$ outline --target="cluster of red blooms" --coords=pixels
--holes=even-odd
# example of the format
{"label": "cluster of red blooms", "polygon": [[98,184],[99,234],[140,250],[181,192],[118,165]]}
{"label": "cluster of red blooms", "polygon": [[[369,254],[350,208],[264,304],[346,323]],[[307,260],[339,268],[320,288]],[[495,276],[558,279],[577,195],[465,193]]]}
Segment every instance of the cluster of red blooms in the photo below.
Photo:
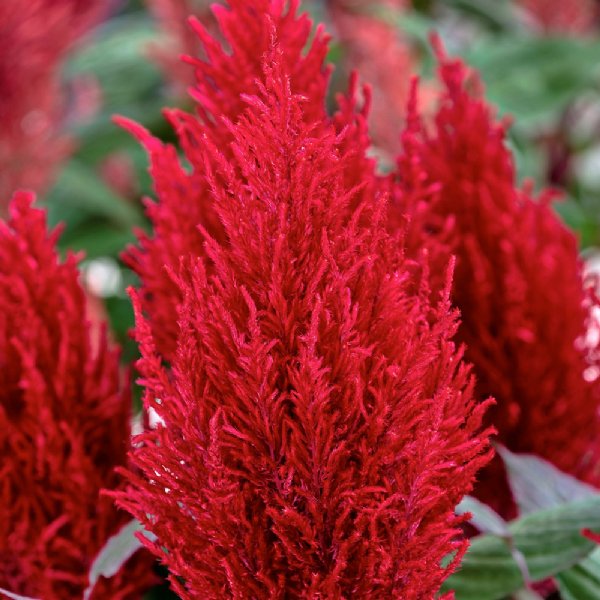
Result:
{"label": "cluster of red blooms", "polygon": [[[144,283],[138,303],[137,335],[143,356],[139,366],[146,389],[145,404],[157,411],[165,425],[138,436],[132,456],[142,475],[130,474],[131,488],[118,495],[119,501],[157,535],[157,543],[148,545],[169,566],[173,586],[182,598],[279,597],[432,598],[457,562],[444,569],[441,560],[455,549],[457,561],[466,547],[458,535],[454,504],[471,489],[474,474],[488,459],[487,432],[479,430],[485,405],[474,406],[469,371],[451,340],[458,324],[448,300],[449,282],[432,301],[422,265],[405,257],[402,234],[387,232],[388,204],[383,185],[375,184],[373,162],[364,157],[364,118],[347,99],[331,123],[323,112],[328,71],[322,65],[327,46],[319,31],[305,55],[311,24],[292,1],[232,2],[231,10],[219,9],[216,15],[231,50],[227,52],[198,26],[209,62],[196,64],[198,114],[170,113],[193,173],[180,167],[174,150],[133,127],[150,151],[159,204],[149,206],[156,233],[130,259]],[[163,277],[156,264],[167,266]]]}
{"label": "cluster of red blooms", "polygon": [[[85,314],[85,296],[78,282],[77,261],[73,255],[60,264],[55,248],[57,233],[47,234],[44,212],[31,207],[32,196],[18,192],[10,204],[10,219],[0,226],[0,587],[21,595],[48,600],[80,599],[88,583],[88,572],[93,559],[106,542],[127,519],[100,490],[119,486],[119,478],[114,471],[115,466],[126,464],[129,434],[130,396],[120,384],[118,355],[108,347],[105,335],[93,350]],[[133,600],[153,582],[150,557],[137,554],[117,577],[98,583],[93,599]]]}
{"label": "cluster of red blooms", "polygon": [[[466,359],[474,365],[477,397],[482,400],[491,395],[497,402],[487,416],[498,430],[498,440],[516,452],[530,452],[550,460],[561,469],[593,481],[592,457],[596,458],[600,441],[597,410],[600,402],[597,348],[587,348],[584,343],[596,297],[585,283],[575,237],[562,225],[550,206],[553,195],[547,192],[535,199],[528,187],[517,189],[513,158],[505,143],[506,123],[495,123],[493,113],[483,100],[479,83],[459,61],[450,61],[441,56],[440,78],[446,86],[432,127],[422,123],[413,105],[403,137],[403,153],[398,160],[398,212],[412,216],[412,226],[429,233],[432,262],[442,264],[450,253],[457,257],[452,297],[462,316],[457,339],[466,345]],[[479,475],[478,494],[507,515],[511,512],[510,495],[496,461]],[[443,286],[439,267],[432,275]]]}
{"label": "cluster of red blooms", "polygon": [[[153,333],[161,354],[169,359],[175,348],[177,335],[177,307],[181,300],[181,292],[163,265],[178,266],[181,257],[204,255],[204,237],[198,229],[198,223],[219,241],[224,239],[223,225],[210,201],[210,186],[202,170],[204,155],[194,133],[198,126],[198,117],[174,109],[166,114],[179,135],[186,156],[197,168],[190,175],[179,161],[176,149],[146,134],[142,128],[132,123],[124,123],[144,143],[152,159],[151,173],[159,203],[147,202],[148,213],[153,225],[154,239],[141,238],[140,249],[132,249],[126,260],[142,279],[144,307],[152,316]],[[234,0],[231,4],[234,10],[230,13],[220,6],[213,7],[223,30],[229,32],[233,50],[230,55],[213,39],[199,21],[193,22],[197,33],[204,44],[209,62],[196,61],[197,83],[193,94],[199,101],[198,114],[207,124],[204,133],[214,145],[226,153],[233,138],[229,129],[220,122],[212,122],[212,115],[224,115],[234,122],[245,106],[242,94],[256,93],[258,89],[256,78],[261,74],[262,57],[271,45],[271,30],[267,19],[259,17],[240,19],[239,14],[244,14],[256,5],[256,12],[265,15],[275,11],[269,0],[248,3],[243,0]],[[282,5],[277,22],[280,37],[286,40],[285,65],[291,76],[291,91],[310,95],[312,101],[305,109],[306,119],[313,122],[323,117],[328,71],[322,67],[328,49],[321,29],[317,32],[308,53],[304,56],[304,46],[311,32],[311,22],[305,15],[297,18],[293,12],[285,14]]]}
{"label": "cluster of red blooms", "polygon": [[0,4],[0,86],[0,196],[0,216],[6,211],[6,201],[16,189],[23,187],[39,191],[49,183],[57,165],[68,152],[70,143],[61,133],[64,114],[64,100],[60,84],[59,70],[66,52],[76,40],[96,22],[109,4],[105,1],[85,0],[3,0]]}
{"label": "cluster of red blooms", "polygon": [[[505,145],[505,124],[498,124],[467,69],[438,50],[443,90],[434,120],[421,118],[415,83],[406,115],[395,172],[378,175],[367,126],[370,94],[360,108],[354,80],[331,118],[325,108],[329,76],[326,35],[298,11],[297,0],[235,0],[213,9],[220,32],[213,36],[197,19],[193,24],[204,58],[194,59],[196,114],[168,111],[188,166],[182,165],[176,151],[131,122],[122,122],[147,146],[158,202],[146,203],[155,230],[125,257],[143,283],[135,298],[145,408],[157,411],[162,424],[137,436],[128,465],[129,398],[120,385],[118,358],[103,336],[93,347],[74,256],[60,264],[43,215],[24,192],[14,198],[9,222],[0,224],[0,417],[2,448],[0,511],[0,588],[46,600],[82,597],[92,559],[126,518],[100,490],[108,490],[158,538],[144,543],[170,568],[172,586],[183,599],[294,597],[432,599],[467,549],[454,507],[472,488],[477,470],[484,468],[475,492],[507,516],[513,509],[500,464],[490,460],[488,422],[511,450],[542,455],[564,470],[597,484],[600,351],[585,339],[596,297],[585,284],[575,241],[551,211],[551,196],[516,187],[513,160]],[[100,581],[94,598],[134,599],[152,580],[149,555],[138,554],[113,579]],[[31,66],[62,55],[51,44],[32,55]],[[14,94],[13,70],[0,68],[0,84]],[[39,22],[31,20],[18,36],[38,40]],[[77,2],[55,3],[61,22]],[[0,118],[24,122],[0,101]],[[155,0],[155,8],[189,4]],[[125,488],[115,466],[129,479]]]}

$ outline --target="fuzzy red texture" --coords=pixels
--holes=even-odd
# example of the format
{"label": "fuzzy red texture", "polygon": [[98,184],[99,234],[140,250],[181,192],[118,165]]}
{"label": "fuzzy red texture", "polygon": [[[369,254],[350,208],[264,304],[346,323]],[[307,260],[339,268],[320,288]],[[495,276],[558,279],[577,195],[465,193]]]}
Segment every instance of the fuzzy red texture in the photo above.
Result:
{"label": "fuzzy red texture", "polygon": [[[235,106],[233,117],[221,116],[218,102],[202,106],[198,125],[188,116],[184,151],[208,191],[203,204],[221,223],[218,239],[198,219],[199,245],[165,263],[181,304],[169,315],[176,338],[167,366],[153,311],[163,309],[135,294],[145,408],[153,408],[165,423],[136,437],[132,458],[142,475],[129,474],[131,488],[117,495],[119,502],[159,537],[157,543],[145,542],[170,569],[172,586],[183,599],[264,598],[395,598],[425,600],[433,597],[466,548],[453,507],[471,487],[475,471],[489,460],[488,434],[480,428],[485,407],[473,402],[471,376],[452,340],[458,322],[448,300],[449,282],[433,302],[420,266],[404,257],[401,236],[387,234],[387,199],[370,180],[354,183],[356,166],[370,167],[364,156],[364,119],[337,131],[346,114],[355,114],[351,99],[344,106],[335,124],[316,119],[312,97],[295,89],[299,43],[283,24],[256,11],[252,17],[271,30],[262,76],[248,79],[249,93],[227,99],[223,106]],[[161,199],[165,213],[177,200],[190,220],[198,194],[164,184]],[[160,163],[155,152],[152,173],[159,183],[177,181],[181,167],[173,159]],[[245,30],[247,13],[238,3],[229,17],[230,31]],[[204,135],[206,121],[226,131],[219,136]],[[226,62],[227,76],[238,81],[237,62]],[[456,549],[456,561],[443,570],[441,560]],[[153,150],[159,144],[146,137],[145,143]]]}
{"label": "fuzzy red texture", "polygon": [[[498,123],[484,99],[478,79],[470,77],[464,64],[441,56],[440,76],[446,87],[436,118],[430,130],[417,118],[414,100],[404,139],[404,154],[399,158],[398,213],[412,215],[411,227],[415,228],[413,248],[422,247],[422,231],[427,231],[431,239],[432,269],[441,285],[442,266],[451,253],[458,259],[451,298],[462,314],[457,340],[466,344],[466,359],[474,365],[477,398],[495,397],[497,404],[487,415],[499,432],[498,439],[514,452],[528,452],[544,457],[566,472],[595,481],[593,456],[597,457],[599,438],[598,408],[600,399],[600,379],[594,379],[594,367],[599,365],[597,348],[586,348],[583,342],[597,300],[585,282],[576,239],[553,212],[551,202],[555,195],[549,191],[535,198],[528,187],[518,189],[512,155],[506,145],[506,123]],[[506,515],[514,509],[498,458],[480,475],[476,493]]]}
{"label": "fuzzy red texture", "polygon": [[[47,600],[80,600],[87,585],[88,568],[100,549],[129,517],[115,508],[112,500],[99,494],[102,488],[114,489],[122,479],[113,472],[115,466],[126,464],[129,434],[130,395],[120,383],[118,353],[108,348],[105,334],[93,351],[85,311],[86,300],[78,280],[77,261],[73,255],[60,264],[55,248],[58,232],[47,233],[44,212],[31,207],[32,194],[18,192],[10,204],[10,220],[0,225],[0,586],[15,593]],[[136,599],[152,581],[150,555],[139,554],[113,579],[100,581],[94,599]]]}
{"label": "fuzzy red texture", "polygon": [[39,191],[49,184],[58,165],[69,152],[70,144],[62,132],[65,108],[64,90],[61,89],[59,71],[66,53],[75,41],[97,21],[109,5],[103,0],[1,0],[0,5],[0,49],[0,123],[0,216],[6,212],[7,201],[16,189],[24,187]]}
{"label": "fuzzy red texture", "polygon": [[554,0],[520,0],[521,6],[532,16],[535,21],[546,33],[589,34],[598,25],[599,9],[597,0],[562,0],[558,2]]}
{"label": "fuzzy red texture", "polygon": [[196,85],[192,91],[199,103],[197,116],[176,110],[168,111],[167,116],[174,126],[192,169],[187,171],[179,162],[176,149],[153,138],[138,125],[121,120],[142,142],[150,154],[154,188],[158,202],[146,200],[147,212],[153,225],[153,238],[140,233],[140,248],[130,248],[125,260],[143,281],[142,298],[144,309],[150,314],[157,343],[164,356],[169,357],[174,349],[177,325],[173,316],[181,299],[180,291],[162,265],[176,269],[180,256],[204,254],[204,240],[196,225],[201,224],[217,239],[222,239],[223,228],[214,209],[208,201],[208,184],[203,174],[204,158],[197,141],[206,138],[227,153],[232,138],[229,130],[215,121],[215,115],[235,121],[244,105],[241,94],[257,92],[256,82],[261,76],[261,58],[271,44],[270,24],[277,28],[279,39],[286,45],[285,64],[291,76],[292,90],[307,97],[305,115],[307,119],[320,119],[324,114],[328,72],[323,63],[327,52],[326,38],[321,29],[317,31],[308,52],[304,53],[311,31],[311,22],[306,15],[298,15],[298,3],[281,0],[235,0],[229,10],[222,6],[214,6],[215,17],[220,26],[226,46],[213,39],[198,20],[192,23],[204,47],[208,62],[190,58],[196,68]]}

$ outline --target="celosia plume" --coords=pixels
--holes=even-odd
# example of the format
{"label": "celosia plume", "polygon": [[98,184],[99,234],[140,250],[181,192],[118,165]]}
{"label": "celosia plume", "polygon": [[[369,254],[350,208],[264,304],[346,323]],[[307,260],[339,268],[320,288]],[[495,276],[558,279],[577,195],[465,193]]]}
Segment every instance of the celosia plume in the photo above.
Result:
{"label": "celosia plume", "polygon": [[321,29],[317,31],[306,55],[304,50],[311,34],[311,23],[307,16],[297,14],[298,2],[259,0],[251,2],[235,0],[228,11],[224,6],[214,6],[216,19],[227,38],[230,50],[226,50],[213,39],[199,21],[194,21],[195,28],[204,47],[208,62],[196,60],[196,83],[194,94],[199,103],[197,117],[178,110],[169,111],[168,115],[178,134],[180,142],[193,168],[190,174],[180,163],[175,149],[151,137],[140,127],[132,123],[126,124],[145,145],[150,154],[154,188],[160,202],[146,201],[148,213],[153,224],[153,238],[141,234],[140,248],[133,248],[125,259],[142,280],[142,303],[150,316],[155,336],[162,355],[169,357],[174,350],[176,334],[176,309],[181,298],[179,289],[162,266],[176,267],[181,256],[204,254],[204,239],[198,230],[199,223],[218,241],[223,238],[223,228],[213,206],[207,201],[209,187],[202,173],[204,157],[197,140],[207,138],[228,154],[232,134],[213,115],[235,120],[244,107],[241,93],[255,93],[261,73],[261,60],[271,43],[271,22],[277,30],[279,38],[286,47],[284,60],[291,77],[292,91],[306,96],[305,111],[306,118],[316,120],[324,118],[324,104],[328,75],[323,63],[327,51],[326,40]]}
{"label": "celosia plume", "polygon": [[[337,132],[309,91],[315,80],[300,73],[297,62],[310,24],[292,9],[282,14],[283,2],[235,2],[222,30],[233,47],[242,31],[264,31],[265,51],[261,71],[250,79],[244,53],[233,51],[230,57],[206,40],[212,65],[198,67],[200,81],[212,79],[210,91],[221,103],[199,94],[199,118],[178,116],[184,125],[184,149],[195,174],[186,180],[174,152],[140,132],[151,152],[162,206],[151,209],[151,218],[165,224],[177,201],[188,219],[199,214],[199,205],[218,219],[218,238],[198,218],[198,239],[176,256],[149,254],[147,241],[137,257],[145,263],[142,275],[166,271],[179,301],[135,296],[146,409],[154,408],[165,424],[136,437],[132,458],[142,475],[129,474],[132,488],[117,495],[120,503],[157,535],[157,543],[146,542],[170,569],[172,586],[183,599],[262,598],[375,598],[432,599],[465,550],[453,507],[470,490],[476,470],[489,459],[486,433],[479,430],[485,406],[473,404],[470,373],[451,339],[458,323],[448,300],[449,282],[433,302],[420,266],[404,257],[401,236],[387,234],[388,200],[370,180],[355,183],[355,166],[365,165],[362,120]],[[163,338],[156,326],[156,315],[170,319],[173,338],[166,363]],[[306,57],[322,56],[322,40],[318,37]],[[441,562],[453,551],[456,559],[445,569]],[[240,81],[246,81],[248,92],[236,91]],[[349,101],[337,122],[353,107]],[[326,73],[319,62],[316,74]]]}
{"label": "celosia plume", "polygon": [[39,192],[50,182],[57,166],[67,154],[70,145],[62,130],[65,101],[60,83],[59,71],[66,52],[77,39],[95,23],[110,4],[103,0],[1,0],[0,5],[0,49],[0,123],[0,216],[6,212],[6,201],[16,189],[25,187]]}
{"label": "celosia plume", "polygon": [[[548,192],[535,199],[529,187],[518,189],[512,155],[505,144],[506,123],[496,123],[477,81],[469,78],[464,64],[441,57],[440,76],[446,87],[433,129],[428,132],[413,110],[404,137],[404,152],[399,161],[398,213],[412,215],[412,227],[417,229],[414,246],[420,250],[425,230],[435,245],[430,251],[440,287],[443,283],[441,266],[452,253],[457,259],[452,298],[462,317],[457,339],[466,344],[466,357],[474,366],[477,396],[482,399],[493,396],[498,403],[487,415],[499,432],[499,440],[515,452],[530,452],[550,460],[561,469],[581,477],[591,478],[591,456],[597,454],[600,383],[593,365],[598,363],[598,353],[585,347],[584,340],[595,299],[583,280],[583,269],[574,235],[561,223],[550,205],[554,195]],[[506,513],[510,513],[510,497],[498,462],[481,475],[477,493]]]}
{"label": "celosia plume", "polygon": [[[120,384],[118,355],[107,347],[105,335],[92,351],[85,311],[86,299],[78,281],[76,258],[70,255],[64,263],[59,263],[55,247],[57,232],[47,234],[44,213],[31,207],[32,195],[18,192],[10,205],[10,220],[6,223],[0,221],[0,468],[0,587],[19,594],[47,600],[80,600],[88,582],[88,569],[100,549],[128,518],[99,490],[118,486],[120,478],[113,472],[115,466],[126,464],[129,434],[130,396]],[[94,599],[138,599],[140,592],[152,582],[149,556],[138,555],[117,577],[100,582]]]}

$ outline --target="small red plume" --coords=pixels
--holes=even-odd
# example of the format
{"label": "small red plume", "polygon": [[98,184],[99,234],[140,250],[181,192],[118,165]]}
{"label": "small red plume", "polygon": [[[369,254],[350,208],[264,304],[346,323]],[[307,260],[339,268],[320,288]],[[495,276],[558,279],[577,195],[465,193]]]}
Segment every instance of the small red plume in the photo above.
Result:
{"label": "small red plume", "polygon": [[[33,195],[18,192],[10,204],[10,219],[0,225],[0,587],[21,595],[49,600],[80,600],[88,582],[88,572],[94,558],[107,540],[127,519],[127,515],[114,507],[112,500],[100,494],[101,489],[119,487],[121,478],[114,473],[115,466],[125,465],[129,439],[130,395],[120,383],[118,354],[108,347],[105,333],[93,351],[85,308],[85,297],[79,282],[75,256],[69,256],[64,263],[59,262],[55,248],[58,232],[47,233],[44,211],[32,208]],[[114,578],[99,582],[94,599],[134,600],[152,581],[150,557],[139,554]]]}
{"label": "small red plume", "polygon": [[[598,477],[592,473],[598,457],[598,408],[600,399],[599,352],[586,344],[586,334],[599,303],[584,277],[575,237],[560,221],[550,205],[556,194],[547,191],[535,198],[531,186],[517,187],[513,157],[506,145],[506,124],[496,122],[492,111],[483,98],[481,83],[460,61],[446,58],[437,42],[441,77],[446,89],[432,127],[427,127],[420,119],[413,102],[403,140],[403,152],[398,161],[397,214],[408,215],[413,256],[420,252],[426,238],[434,277],[442,287],[443,266],[450,255],[456,255],[456,269],[451,298],[462,314],[457,339],[466,345],[466,357],[473,365],[477,382],[476,393],[481,401],[492,395],[498,403],[488,414],[488,420],[499,430],[499,440],[514,452],[528,452],[544,457],[563,470],[592,481]],[[511,510],[511,499],[499,461],[494,463],[480,475],[476,493],[507,515]]]}

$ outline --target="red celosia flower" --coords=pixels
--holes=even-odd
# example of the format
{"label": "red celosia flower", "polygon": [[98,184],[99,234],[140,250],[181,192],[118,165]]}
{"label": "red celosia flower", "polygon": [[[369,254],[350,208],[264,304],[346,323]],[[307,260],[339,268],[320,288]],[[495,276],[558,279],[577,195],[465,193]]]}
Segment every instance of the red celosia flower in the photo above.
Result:
{"label": "red celosia flower", "polygon": [[[105,335],[92,351],[85,311],[86,298],[79,284],[75,257],[69,256],[65,263],[59,264],[55,248],[57,232],[47,235],[44,212],[31,208],[32,195],[18,192],[10,206],[11,219],[6,223],[0,222],[0,568],[0,586],[15,593],[50,600],[81,599],[91,563],[108,538],[127,520],[126,514],[116,510],[111,500],[100,495],[101,488],[115,488],[120,481],[113,467],[125,464],[129,437],[130,396],[119,384],[118,355],[107,347]],[[139,554],[124,572],[99,584],[95,599],[134,599],[152,581],[150,557]]]}
{"label": "red celosia flower", "polygon": [[597,0],[562,0],[558,2],[554,0],[520,0],[520,3],[540,26],[547,32],[580,34],[589,32],[597,25],[599,13]]}
{"label": "red celosia flower", "polygon": [[[146,263],[144,273],[166,267],[181,301],[176,312],[160,313],[171,320],[175,343],[166,367],[155,322],[158,301],[137,303],[137,334],[143,357],[139,365],[146,388],[145,406],[156,411],[165,424],[138,436],[132,456],[143,475],[130,474],[131,488],[117,497],[159,539],[148,546],[169,566],[173,586],[183,599],[262,598],[375,598],[432,599],[466,547],[458,537],[455,503],[470,489],[474,473],[487,459],[487,434],[478,432],[484,407],[473,408],[469,371],[451,340],[457,325],[445,291],[432,304],[425,279],[419,279],[420,266],[404,258],[401,236],[387,234],[387,201],[374,185],[352,185],[358,152],[363,152],[361,127],[348,127],[338,134],[334,125],[310,117],[317,112],[309,94],[297,93],[299,50],[305,41],[305,20],[268,18],[283,3],[237,2],[226,23],[233,44],[252,18],[252,30],[264,31],[272,46],[263,60],[264,76],[246,81],[250,93],[235,97],[230,86],[225,102],[202,102],[200,125],[187,116],[184,148],[200,185],[184,187],[175,154],[162,161],[158,142],[145,141],[154,153],[153,174],[160,186],[163,216],[179,201],[181,213],[196,217],[199,192],[205,209],[217,217],[222,230],[216,239],[200,221],[198,247],[164,262]],[[211,48],[214,62],[206,75],[216,82],[244,80],[247,63],[235,51],[225,64],[223,51]],[[229,143],[216,145],[209,126],[225,129]],[[456,549],[456,558],[448,570],[441,567],[442,559]],[[220,106],[237,108],[223,118]],[[212,94],[225,94],[218,82]]]}
{"label": "red celosia flower", "polygon": [[6,201],[17,188],[26,187],[38,191],[48,184],[57,165],[68,152],[69,143],[61,133],[61,125],[64,115],[63,100],[58,71],[66,51],[99,17],[106,10],[107,2],[100,0],[1,0],[0,5],[0,49],[0,123],[0,210],[0,215],[6,211]]}
{"label": "red celosia flower", "polygon": [[[471,81],[472,93],[468,92],[469,82],[464,64],[441,57],[441,77],[447,88],[431,132],[426,131],[413,111],[404,139],[404,153],[399,162],[399,213],[413,213],[413,225],[419,229],[414,246],[421,247],[423,229],[437,242],[431,253],[444,253],[432,261],[443,264],[449,254],[456,254],[457,262],[452,298],[462,315],[457,339],[467,345],[466,358],[474,365],[478,398],[494,397],[498,404],[487,415],[499,432],[499,440],[515,452],[531,452],[550,460],[561,469],[583,477],[589,469],[591,443],[598,444],[598,409],[600,398],[600,383],[583,343],[594,299],[584,285],[576,238],[566,229],[552,210],[550,192],[534,199],[529,188],[517,189],[512,155],[505,144],[505,124],[496,123],[492,112],[483,99],[477,81]],[[485,499],[510,513],[510,499],[498,463],[482,475],[483,481],[476,491]]]}
{"label": "red celosia flower", "polygon": [[198,118],[181,111],[170,111],[169,116],[176,129],[187,157],[193,167],[191,175],[180,165],[176,150],[151,137],[138,126],[129,122],[128,126],[143,142],[151,156],[154,184],[159,203],[147,202],[148,212],[155,228],[152,240],[141,234],[141,248],[132,250],[126,259],[130,267],[138,273],[143,283],[143,304],[150,314],[157,342],[162,354],[168,358],[174,349],[177,322],[173,317],[180,299],[180,291],[162,265],[177,266],[180,256],[204,254],[204,240],[196,226],[201,223],[217,240],[222,238],[222,226],[214,209],[207,201],[208,189],[205,177],[197,174],[202,172],[204,158],[196,139],[207,137],[224,152],[228,152],[232,134],[212,117],[217,114],[234,121],[245,105],[240,94],[257,92],[257,78],[261,78],[261,61],[271,42],[270,22],[277,28],[279,39],[286,45],[285,63],[291,78],[292,90],[307,97],[305,108],[306,118],[316,120],[323,117],[328,71],[322,66],[328,48],[322,30],[317,31],[308,52],[304,51],[311,32],[311,23],[307,16],[297,14],[298,0],[289,3],[284,0],[234,0],[231,4],[232,12],[221,6],[214,6],[215,16],[228,41],[229,51],[218,44],[197,20],[194,27],[204,46],[209,62],[196,60],[196,86],[193,94],[200,101]]}

